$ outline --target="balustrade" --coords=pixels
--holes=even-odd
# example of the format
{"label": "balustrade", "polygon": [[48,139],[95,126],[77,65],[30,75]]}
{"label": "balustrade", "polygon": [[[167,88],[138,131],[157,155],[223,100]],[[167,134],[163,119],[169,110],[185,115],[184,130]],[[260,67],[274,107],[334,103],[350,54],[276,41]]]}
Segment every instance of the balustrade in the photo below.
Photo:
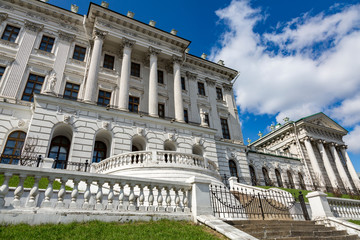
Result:
{"label": "balustrade", "polygon": [[[81,209],[95,211],[101,210],[106,211],[131,211],[152,212],[156,211],[167,212],[189,212],[188,199],[188,193],[191,188],[191,184],[187,183],[166,181],[168,182],[129,177],[121,177],[113,175],[108,175],[94,174],[82,172],[74,172],[56,169],[47,169],[48,171],[40,169],[22,166],[1,164],[0,174],[4,174],[4,181],[0,188],[0,208],[4,209],[19,208],[54,208],[64,210],[72,211]],[[34,185],[29,189],[24,189],[24,183],[25,177],[34,177]],[[15,187],[9,187],[9,181],[12,176],[19,176],[19,184]],[[40,179],[46,179],[48,182],[46,189],[39,191],[39,183]],[[67,182],[72,182],[72,191],[66,191],[65,187]],[[61,183],[59,190],[54,190],[54,185],[55,179]],[[91,184],[96,183],[97,187],[96,191],[92,191]],[[83,192],[78,189],[82,182]],[[20,199],[27,197],[26,201]],[[9,194],[9,188],[12,194]],[[27,194],[23,194],[25,190]],[[179,201],[182,197],[183,201]]]}
{"label": "balustrade", "polygon": [[335,217],[345,218],[350,219],[360,219],[360,201],[358,200],[348,199],[338,198],[328,197],[327,199],[331,210]]}

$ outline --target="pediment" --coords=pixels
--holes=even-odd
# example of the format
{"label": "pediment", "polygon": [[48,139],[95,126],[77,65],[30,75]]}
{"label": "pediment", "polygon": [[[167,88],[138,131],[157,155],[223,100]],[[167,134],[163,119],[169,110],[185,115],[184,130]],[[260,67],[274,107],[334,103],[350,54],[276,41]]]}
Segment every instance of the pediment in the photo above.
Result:
{"label": "pediment", "polygon": [[320,113],[304,118],[304,121],[316,125],[327,128],[333,129],[337,131],[344,132],[342,133],[347,134],[348,131],[341,126],[329,117],[323,113]]}

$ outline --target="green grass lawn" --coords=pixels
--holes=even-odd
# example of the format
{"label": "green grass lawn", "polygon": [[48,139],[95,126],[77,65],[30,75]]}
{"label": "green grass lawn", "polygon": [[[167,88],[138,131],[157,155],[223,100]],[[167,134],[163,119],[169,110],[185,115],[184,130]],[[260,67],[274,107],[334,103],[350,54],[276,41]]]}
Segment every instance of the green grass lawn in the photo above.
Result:
{"label": "green grass lawn", "polygon": [[155,240],[164,239],[168,240],[175,239],[179,239],[183,240],[190,239],[204,240],[227,239],[226,237],[204,226],[196,225],[190,222],[182,221],[158,220],[160,221],[142,222],[118,223],[114,222],[110,223],[95,221],[84,223],[58,224],[50,224],[34,226],[26,225],[25,224],[15,225],[0,226],[0,239],[23,240],[33,239],[40,240],[44,239],[49,240],[68,240],[72,239],[81,240],[86,240],[99,239],[103,240],[112,239],[123,239],[130,240],[134,239]]}
{"label": "green grass lawn", "polygon": [[[17,176],[12,176],[9,181],[9,186],[12,187],[17,187],[19,183],[19,177]],[[32,187],[34,183],[34,177],[27,177],[24,182],[24,187],[27,188],[32,188]],[[41,178],[39,182],[39,188],[42,189],[46,189],[48,184],[48,180],[45,178]],[[53,185],[53,189],[57,190],[60,189],[61,183],[57,181],[54,181]],[[0,176],[0,186],[3,184],[4,180],[4,176],[2,173]],[[73,189],[65,185],[66,190],[71,190]]]}
{"label": "green grass lawn", "polygon": [[347,220],[350,222],[355,224],[360,225],[360,220]]}

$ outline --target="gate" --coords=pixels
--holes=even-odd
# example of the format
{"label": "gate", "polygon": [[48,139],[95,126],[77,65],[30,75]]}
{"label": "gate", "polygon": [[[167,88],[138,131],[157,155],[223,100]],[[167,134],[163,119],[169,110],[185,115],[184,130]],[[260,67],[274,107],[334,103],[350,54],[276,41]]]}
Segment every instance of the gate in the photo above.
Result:
{"label": "gate", "polygon": [[280,190],[250,190],[241,188],[231,189],[222,186],[210,185],[210,195],[212,207],[214,215],[223,218],[235,218],[267,220],[283,219],[288,220],[310,220],[302,193],[300,193],[298,198],[287,192]]}

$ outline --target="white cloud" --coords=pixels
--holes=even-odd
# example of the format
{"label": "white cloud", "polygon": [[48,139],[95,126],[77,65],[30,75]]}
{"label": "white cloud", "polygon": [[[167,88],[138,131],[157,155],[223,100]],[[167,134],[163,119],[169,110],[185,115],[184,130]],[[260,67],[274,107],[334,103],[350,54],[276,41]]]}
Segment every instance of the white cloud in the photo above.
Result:
{"label": "white cloud", "polygon": [[[229,6],[216,12],[219,18],[227,24],[230,30],[224,33],[220,41],[221,47],[212,49],[211,60],[224,59],[226,64],[231,67],[239,70],[241,74],[235,85],[235,92],[237,96],[237,102],[242,112],[251,112],[257,114],[277,114],[277,120],[281,120],[285,116],[290,116],[293,120],[315,112],[324,111],[334,103],[354,96],[360,88],[360,61],[356,60],[360,54],[360,4],[352,6],[332,15],[320,14],[311,18],[306,14],[300,19],[295,19],[286,25],[279,34],[269,33],[261,35],[254,32],[253,28],[263,20],[263,16],[260,10],[251,8],[248,0],[232,1]],[[336,39],[332,47],[322,52],[320,56],[315,59],[308,55],[303,49],[324,40],[328,41],[331,38]],[[295,53],[285,55],[275,52],[267,51],[267,44],[270,39],[273,45],[290,52],[295,49]],[[286,41],[291,43],[286,45]]]}
{"label": "white cloud", "polygon": [[360,122],[360,94],[350,99],[346,99],[342,102],[340,106],[337,107],[330,110],[329,111],[330,115],[335,118],[340,120],[343,125],[346,126],[351,126],[355,124]]}
{"label": "white cloud", "polygon": [[360,143],[359,139],[360,133],[360,125],[356,125],[358,126],[355,126],[354,130],[349,133],[349,134],[344,137],[344,141],[348,144],[349,150],[350,151],[354,153],[360,153]]}

